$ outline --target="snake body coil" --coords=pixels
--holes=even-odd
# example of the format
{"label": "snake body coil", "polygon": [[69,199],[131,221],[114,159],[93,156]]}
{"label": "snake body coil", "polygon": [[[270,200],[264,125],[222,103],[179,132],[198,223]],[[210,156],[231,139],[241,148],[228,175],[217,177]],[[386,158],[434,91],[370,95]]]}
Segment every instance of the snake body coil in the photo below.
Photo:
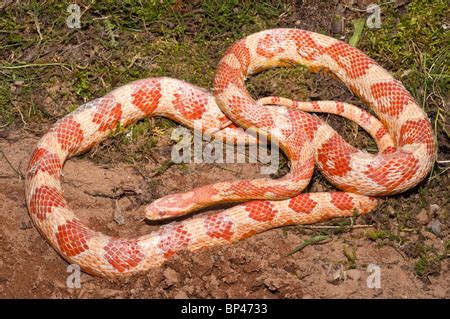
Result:
{"label": "snake body coil", "polygon": [[[236,241],[268,229],[285,225],[314,223],[337,217],[352,216],[356,210],[363,215],[377,206],[375,196],[389,195],[404,191],[418,184],[430,171],[435,159],[436,146],[429,119],[403,86],[374,61],[358,50],[338,40],[308,31],[293,29],[274,29],[253,34],[235,43],[225,54],[219,64],[214,83],[214,95],[193,85],[171,78],[152,78],[141,80],[119,87],[105,96],[85,104],[56,123],[39,141],[28,166],[26,181],[26,197],[30,215],[36,227],[52,246],[69,262],[79,264],[85,272],[110,277],[124,276],[146,271],[161,264],[168,258],[180,250],[193,250]],[[236,125],[252,129],[265,136],[275,139],[291,161],[291,173],[279,180],[263,179],[235,181],[206,186],[181,194],[173,194],[151,203],[146,209],[147,218],[164,218],[185,214],[200,208],[223,202],[246,202],[220,213],[169,224],[148,235],[131,239],[111,237],[89,228],[80,221],[69,207],[63,195],[60,178],[65,160],[89,149],[108,136],[119,124],[125,126],[149,116],[165,116],[191,127],[198,121],[204,130],[213,132],[215,138],[233,137],[234,142],[255,143],[254,138],[235,129]],[[362,110],[346,103],[329,101],[317,102],[297,102],[279,97],[268,97],[255,102],[244,87],[245,77],[268,68],[300,63],[312,70],[325,69],[339,78],[373,110],[380,120]],[[334,113],[356,121],[372,135],[379,148],[379,153],[375,155],[356,149],[344,141],[340,135],[316,116],[302,111]],[[311,179],[315,162],[324,176],[343,192],[300,194]]]}

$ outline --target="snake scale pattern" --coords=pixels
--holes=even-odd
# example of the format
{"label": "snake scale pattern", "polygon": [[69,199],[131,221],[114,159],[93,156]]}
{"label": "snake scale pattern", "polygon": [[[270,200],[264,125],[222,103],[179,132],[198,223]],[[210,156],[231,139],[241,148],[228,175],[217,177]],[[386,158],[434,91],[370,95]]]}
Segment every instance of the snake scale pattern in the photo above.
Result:
{"label": "snake scale pattern", "polygon": [[[54,124],[38,143],[29,162],[25,184],[28,209],[35,226],[56,251],[69,262],[78,264],[88,273],[108,277],[118,277],[141,273],[158,266],[180,250],[196,250],[237,241],[272,228],[286,225],[315,223],[334,218],[368,213],[377,206],[376,197],[400,193],[418,184],[430,172],[436,157],[436,143],[429,119],[401,83],[361,51],[331,37],[298,29],[272,29],[250,35],[237,42],[226,51],[217,68],[213,93],[179,80],[168,78],[150,78],[136,81],[118,88],[104,96],[83,105]],[[104,139],[119,125],[126,126],[153,115],[168,117],[188,127],[200,122],[203,132],[228,142],[249,144],[257,142],[255,136],[237,128],[247,128],[276,142],[290,160],[291,172],[280,179],[237,180],[205,186],[183,193],[169,195],[155,201],[145,208],[147,219],[159,219],[180,216],[218,203],[236,202],[240,204],[216,214],[169,223],[153,233],[136,238],[118,238],[109,236],[89,228],[78,219],[64,197],[61,182],[63,164],[67,159],[87,151]],[[245,78],[272,67],[288,66],[299,63],[312,71],[326,70],[346,84],[348,88],[370,107],[378,118],[348,103],[334,101],[300,102],[274,96],[255,101],[245,88]],[[373,154],[351,147],[332,127],[310,112],[324,112],[340,115],[358,123],[373,137],[378,147],[378,154]],[[340,192],[318,193],[302,193],[312,177],[315,164],[319,170]]]}

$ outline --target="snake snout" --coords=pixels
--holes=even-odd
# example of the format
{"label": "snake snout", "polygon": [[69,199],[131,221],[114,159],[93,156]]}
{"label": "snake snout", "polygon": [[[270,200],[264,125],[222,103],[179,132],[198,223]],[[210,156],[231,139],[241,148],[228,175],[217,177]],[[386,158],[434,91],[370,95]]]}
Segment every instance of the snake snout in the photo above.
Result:
{"label": "snake snout", "polygon": [[174,215],[174,214],[168,211],[162,210],[155,207],[152,202],[152,204],[149,205],[145,207],[145,218],[149,220],[158,220],[167,219],[175,216]]}
{"label": "snake snout", "polygon": [[181,200],[179,199],[177,194],[171,194],[153,201],[153,202],[145,207],[145,218],[149,220],[160,220],[174,218],[183,215],[184,209],[183,211],[183,206],[180,206]]}

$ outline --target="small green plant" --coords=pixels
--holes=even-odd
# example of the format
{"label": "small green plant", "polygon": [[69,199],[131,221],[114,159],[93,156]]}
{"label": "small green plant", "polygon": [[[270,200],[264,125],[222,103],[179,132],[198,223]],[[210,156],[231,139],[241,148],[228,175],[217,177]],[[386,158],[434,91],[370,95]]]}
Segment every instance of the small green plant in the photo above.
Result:
{"label": "small green plant", "polygon": [[421,256],[415,264],[415,268],[416,274],[420,277],[424,277],[438,273],[440,269],[440,259],[438,256],[431,254],[425,254]]}
{"label": "small green plant", "polygon": [[12,123],[14,119],[10,103],[11,103],[10,98],[10,91],[9,87],[6,86],[6,84],[2,84],[1,86],[0,84],[0,128],[5,127]]}
{"label": "small green plant", "polygon": [[378,239],[387,239],[390,241],[398,241],[399,239],[399,237],[392,232],[391,231],[383,230],[368,230],[367,232],[366,230],[366,235],[370,240],[375,241]]}
{"label": "small green plant", "polygon": [[357,262],[356,247],[352,247],[351,251],[350,252],[348,246],[344,246],[343,251],[343,253],[346,258],[346,269],[355,269],[357,265],[356,262]]}

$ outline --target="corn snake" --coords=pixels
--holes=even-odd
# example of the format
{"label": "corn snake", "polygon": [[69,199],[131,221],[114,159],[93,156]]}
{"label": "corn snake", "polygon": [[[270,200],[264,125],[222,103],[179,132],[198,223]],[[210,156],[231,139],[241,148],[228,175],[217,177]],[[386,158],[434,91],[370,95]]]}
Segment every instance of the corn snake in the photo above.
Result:
{"label": "corn snake", "polygon": [[[237,42],[227,50],[219,63],[214,82],[214,94],[185,82],[168,78],[151,78],[137,81],[118,88],[104,96],[83,105],[59,121],[42,137],[32,155],[29,163],[25,184],[28,209],[35,226],[57,252],[70,262],[79,264],[85,272],[108,277],[119,277],[147,271],[162,264],[166,259],[181,250],[195,250],[236,241],[275,227],[318,222],[337,217],[352,216],[356,209],[361,215],[374,209],[377,201],[374,197],[400,193],[418,184],[430,171],[435,159],[436,147],[432,129],[427,116],[402,85],[374,61],[358,50],[338,40],[308,31],[293,29],[274,29],[252,34]],[[148,116],[166,116],[191,128],[199,120],[204,130],[219,139],[232,136],[232,142],[255,143],[254,137],[240,133],[235,126],[252,128],[260,134],[276,140],[291,162],[291,173],[279,180],[264,179],[235,181],[202,187],[182,194],[173,194],[155,201],[146,208],[147,218],[166,218],[184,214],[221,202],[246,202],[216,214],[168,224],[156,232],[137,238],[114,238],[91,229],[83,224],[68,206],[62,190],[60,177],[65,160],[88,150],[105,138],[118,124],[126,126]],[[272,67],[292,65],[301,63],[313,71],[325,69],[341,80],[373,110],[380,120],[366,112],[342,102],[297,102],[280,97],[268,97],[255,102],[245,88],[244,81],[246,77]],[[352,119],[365,128],[377,143],[380,152],[374,155],[352,147],[328,125],[315,116],[300,110],[311,112],[329,112]],[[300,194],[310,181],[315,163],[323,176],[344,192]]]}

